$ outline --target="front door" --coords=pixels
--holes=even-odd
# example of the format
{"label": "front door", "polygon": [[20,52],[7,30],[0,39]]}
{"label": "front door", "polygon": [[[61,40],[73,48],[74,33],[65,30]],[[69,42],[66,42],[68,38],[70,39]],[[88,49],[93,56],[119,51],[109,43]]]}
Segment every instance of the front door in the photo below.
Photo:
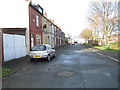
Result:
{"label": "front door", "polygon": [[31,49],[34,45],[34,36],[35,35],[31,34]]}

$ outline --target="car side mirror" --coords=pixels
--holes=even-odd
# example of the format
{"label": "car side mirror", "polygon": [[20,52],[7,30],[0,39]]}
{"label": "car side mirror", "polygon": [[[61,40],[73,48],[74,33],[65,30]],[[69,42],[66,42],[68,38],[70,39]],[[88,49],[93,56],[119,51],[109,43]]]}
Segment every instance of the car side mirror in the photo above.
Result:
{"label": "car side mirror", "polygon": [[54,47],[51,49],[56,49]]}

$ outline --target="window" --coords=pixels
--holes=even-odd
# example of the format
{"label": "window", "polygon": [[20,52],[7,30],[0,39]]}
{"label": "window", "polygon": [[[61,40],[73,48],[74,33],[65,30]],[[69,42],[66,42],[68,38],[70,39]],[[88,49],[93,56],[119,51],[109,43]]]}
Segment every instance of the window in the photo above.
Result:
{"label": "window", "polygon": [[46,46],[44,45],[37,45],[33,47],[32,46],[32,51],[42,51],[46,50]]}
{"label": "window", "polygon": [[49,45],[48,44],[48,49],[52,49],[53,48]]}
{"label": "window", "polygon": [[31,47],[35,46],[34,45],[34,34],[31,34]]}
{"label": "window", "polygon": [[39,15],[36,15],[36,26],[39,27]]}
{"label": "window", "polygon": [[36,35],[36,38],[37,44],[41,44],[41,39],[40,35]]}
{"label": "window", "polygon": [[39,11],[42,15],[43,11],[39,6]]}

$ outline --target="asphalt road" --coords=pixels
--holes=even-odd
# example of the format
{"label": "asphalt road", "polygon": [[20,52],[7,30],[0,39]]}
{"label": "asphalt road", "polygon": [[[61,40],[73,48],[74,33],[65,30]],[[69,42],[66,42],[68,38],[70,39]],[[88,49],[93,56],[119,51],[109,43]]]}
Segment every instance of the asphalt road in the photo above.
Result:
{"label": "asphalt road", "polygon": [[104,57],[94,52],[90,49],[85,47],[82,45],[69,45],[71,46],[66,46],[60,49],[57,53],[57,54],[56,58],[54,58],[49,62],[43,60],[38,62],[30,63],[22,70],[12,75],[8,78],[4,80],[3,81],[2,86],[3,84],[3,88],[118,88],[118,63],[106,57]]}

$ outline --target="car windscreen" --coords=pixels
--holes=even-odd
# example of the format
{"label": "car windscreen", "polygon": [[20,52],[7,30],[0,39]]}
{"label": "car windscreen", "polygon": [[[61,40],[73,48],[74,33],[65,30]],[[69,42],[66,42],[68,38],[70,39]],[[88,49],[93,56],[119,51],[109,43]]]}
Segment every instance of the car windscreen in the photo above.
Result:
{"label": "car windscreen", "polygon": [[46,46],[44,45],[37,45],[33,47],[32,46],[32,51],[42,51],[46,50]]}

